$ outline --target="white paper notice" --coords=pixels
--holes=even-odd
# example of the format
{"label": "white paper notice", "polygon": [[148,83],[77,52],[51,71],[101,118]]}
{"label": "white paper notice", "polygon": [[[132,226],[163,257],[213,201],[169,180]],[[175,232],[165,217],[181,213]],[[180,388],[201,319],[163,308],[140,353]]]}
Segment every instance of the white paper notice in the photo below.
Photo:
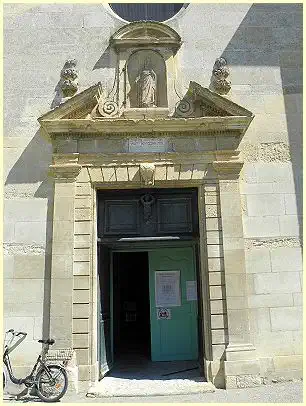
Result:
{"label": "white paper notice", "polygon": [[193,301],[197,300],[197,288],[196,281],[186,281],[186,297],[187,301]]}
{"label": "white paper notice", "polygon": [[181,305],[180,284],[180,271],[155,271],[155,297],[156,307],[166,307],[179,306]]}

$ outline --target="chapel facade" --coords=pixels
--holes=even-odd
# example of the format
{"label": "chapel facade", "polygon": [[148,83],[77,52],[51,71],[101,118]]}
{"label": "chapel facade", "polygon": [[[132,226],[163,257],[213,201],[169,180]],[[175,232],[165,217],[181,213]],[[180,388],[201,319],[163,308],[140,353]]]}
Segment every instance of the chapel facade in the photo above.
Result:
{"label": "chapel facade", "polygon": [[120,357],[136,349],[151,361],[194,361],[203,377],[218,387],[235,388],[260,385],[272,379],[302,377],[302,239],[301,204],[302,189],[301,128],[302,85],[301,28],[302,10],[299,4],[190,4],[176,6],[168,15],[158,12],[150,17],[148,5],[143,19],[140,11],[100,4],[38,5],[4,5],[5,102],[9,108],[5,117],[4,152],[5,164],[4,308],[5,326],[28,331],[28,354],[15,356],[19,371],[26,369],[40,349],[36,339],[54,337],[58,349],[72,348],[76,355],[79,383],[85,387],[105,376]]}

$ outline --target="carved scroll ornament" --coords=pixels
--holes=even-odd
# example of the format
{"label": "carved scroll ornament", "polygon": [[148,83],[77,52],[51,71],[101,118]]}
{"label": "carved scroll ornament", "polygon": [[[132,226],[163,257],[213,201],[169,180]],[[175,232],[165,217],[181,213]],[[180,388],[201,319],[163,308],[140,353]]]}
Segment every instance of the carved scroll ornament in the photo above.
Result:
{"label": "carved scroll ornament", "polygon": [[98,111],[102,117],[113,117],[118,115],[119,111],[119,107],[116,101],[110,100],[103,101],[101,98],[100,100],[97,107],[97,109]]}

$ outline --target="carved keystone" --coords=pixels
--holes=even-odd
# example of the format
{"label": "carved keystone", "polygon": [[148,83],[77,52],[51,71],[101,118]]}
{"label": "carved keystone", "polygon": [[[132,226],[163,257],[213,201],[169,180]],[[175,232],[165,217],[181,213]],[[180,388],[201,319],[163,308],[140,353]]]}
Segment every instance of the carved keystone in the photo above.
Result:
{"label": "carved keystone", "polygon": [[142,163],[144,164],[140,164],[140,174],[145,186],[150,186],[154,185],[155,166],[155,164],[151,163]]}

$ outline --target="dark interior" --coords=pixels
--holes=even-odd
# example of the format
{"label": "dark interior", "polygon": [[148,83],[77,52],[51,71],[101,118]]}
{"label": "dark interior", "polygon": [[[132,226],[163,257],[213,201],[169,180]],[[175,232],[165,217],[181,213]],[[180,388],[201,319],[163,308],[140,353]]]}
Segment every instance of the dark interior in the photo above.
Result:
{"label": "dark interior", "polygon": [[114,351],[115,361],[130,354],[137,355],[150,359],[150,315],[148,253],[146,252],[118,252],[113,254],[113,292],[114,314]]}

